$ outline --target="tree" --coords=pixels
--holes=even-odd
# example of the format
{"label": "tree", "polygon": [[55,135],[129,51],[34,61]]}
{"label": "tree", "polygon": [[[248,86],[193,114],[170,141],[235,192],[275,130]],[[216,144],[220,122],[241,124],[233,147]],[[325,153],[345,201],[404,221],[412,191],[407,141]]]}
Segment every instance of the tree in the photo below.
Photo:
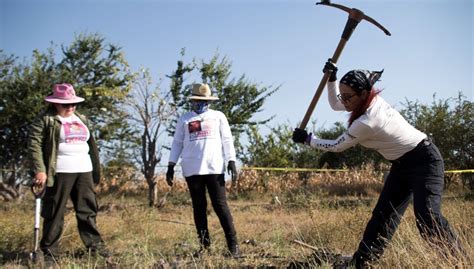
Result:
{"label": "tree", "polygon": [[78,95],[85,97],[86,101],[79,107],[81,112],[90,118],[99,138],[100,146],[108,152],[115,152],[116,144],[125,139],[131,139],[131,135],[124,137],[124,134],[130,133],[128,129],[126,118],[128,114],[123,109],[124,100],[131,88],[132,74],[120,48],[115,45],[105,43],[105,39],[97,34],[87,35],[81,34],[74,40],[70,46],[62,46],[62,52],[64,57],[57,67],[62,81],[71,82],[74,86]]}
{"label": "tree", "polygon": [[283,124],[271,129],[270,133],[265,138],[260,134],[257,126],[251,126],[246,132],[249,139],[248,145],[241,159],[243,164],[248,166],[267,167],[295,167],[295,154],[297,145],[291,140],[292,130],[288,125]]}
{"label": "tree", "polygon": [[474,116],[474,104],[468,100],[460,91],[457,98],[449,98],[445,100],[440,99],[436,101],[436,96],[433,94],[433,101],[431,105],[419,104],[416,100],[415,102],[406,100],[405,107],[401,112],[410,123],[420,130],[424,132],[432,138],[439,149],[444,159],[446,168],[449,169],[472,169],[474,166],[474,126],[473,122]]}
{"label": "tree", "polygon": [[21,129],[12,128],[12,124],[7,116],[6,111],[12,109],[10,107],[13,103],[10,96],[6,94],[12,86],[11,82],[19,71],[16,65],[16,58],[12,55],[5,55],[1,49],[0,51],[0,148],[2,153],[0,156],[0,173],[0,196],[7,200],[11,200],[18,197],[18,191],[10,186],[14,184],[11,183],[15,181],[18,167],[10,160],[14,159],[20,159],[22,156],[18,156],[16,151],[10,150],[10,143],[18,141],[10,139],[25,133],[25,129]]}
{"label": "tree", "polygon": [[57,78],[55,70],[54,55],[50,49],[46,55],[34,50],[32,61],[30,65],[19,63],[17,58],[12,55],[8,56],[0,52],[1,79],[0,96],[0,145],[2,152],[0,156],[0,169],[2,169],[2,181],[13,190],[18,190],[20,182],[28,180],[26,163],[27,159],[27,154],[26,149],[29,125],[34,119],[39,111],[44,108],[43,98],[45,90],[40,90],[45,88],[52,89],[52,83],[48,80]]}
{"label": "tree", "polygon": [[[227,116],[235,141],[235,145],[240,158],[243,153],[243,148],[240,141],[241,136],[249,126],[255,126],[266,123],[272,119],[254,120],[253,116],[257,113],[262,111],[265,100],[279,89],[280,87],[264,86],[251,82],[243,75],[238,78],[231,78],[231,73],[232,63],[225,57],[221,58],[217,53],[207,62],[204,60],[197,64],[194,61],[189,64],[185,64],[182,60],[178,61],[176,70],[169,77],[171,80],[171,94],[179,115],[185,110],[189,110],[189,102],[186,101],[190,93],[192,83],[185,85],[184,80],[185,75],[189,74],[196,70],[199,72],[201,78],[199,82],[207,83],[217,94],[220,100],[212,104],[211,107],[221,111]],[[172,124],[170,131],[175,130]],[[180,54],[184,56],[184,49]]]}
{"label": "tree", "polygon": [[155,171],[157,164],[161,161],[163,147],[159,140],[167,130],[168,124],[175,112],[174,107],[170,102],[171,98],[170,93],[163,92],[159,86],[153,87],[151,77],[148,70],[143,69],[138,78],[135,82],[131,94],[127,100],[127,103],[130,109],[130,119],[137,130],[141,133],[140,142],[141,145],[140,154],[141,171],[145,178],[149,187],[149,192],[148,197],[150,206],[154,206],[158,201],[157,197],[156,178]]}

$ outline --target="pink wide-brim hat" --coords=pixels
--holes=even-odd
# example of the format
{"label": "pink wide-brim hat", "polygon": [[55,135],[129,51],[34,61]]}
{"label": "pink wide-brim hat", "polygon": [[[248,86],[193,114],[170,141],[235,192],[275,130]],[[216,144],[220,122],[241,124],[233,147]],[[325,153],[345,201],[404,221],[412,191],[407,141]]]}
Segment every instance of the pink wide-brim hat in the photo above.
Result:
{"label": "pink wide-brim hat", "polygon": [[77,103],[85,101],[83,100],[85,99],[77,96],[76,97],[75,91],[72,85],[70,84],[64,83],[62,84],[55,84],[53,88],[53,94],[49,95],[50,96],[45,97],[45,101],[52,103],[65,104]]}

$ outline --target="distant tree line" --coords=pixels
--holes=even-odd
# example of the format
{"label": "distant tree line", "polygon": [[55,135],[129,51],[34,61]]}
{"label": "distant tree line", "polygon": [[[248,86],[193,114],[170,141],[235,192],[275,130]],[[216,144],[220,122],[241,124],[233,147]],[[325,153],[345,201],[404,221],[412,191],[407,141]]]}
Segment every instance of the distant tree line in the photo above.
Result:
{"label": "distant tree line", "polygon": [[[77,94],[87,99],[77,110],[89,117],[94,123],[94,130],[100,142],[101,156],[104,168],[112,167],[127,168],[140,172],[145,178],[150,188],[149,196],[150,206],[156,203],[156,170],[164,150],[167,150],[177,117],[190,106],[186,99],[194,82],[207,82],[221,99],[212,106],[227,115],[233,132],[240,161],[247,166],[327,168],[355,167],[368,163],[379,166],[385,162],[376,152],[358,146],[341,153],[326,153],[296,145],[290,140],[293,127],[283,124],[272,127],[268,135],[261,135],[261,126],[270,124],[271,118],[255,121],[254,116],[264,109],[265,102],[279,87],[260,85],[249,80],[246,75],[232,76],[232,61],[216,53],[210,60],[193,60],[189,62],[179,59],[175,68],[166,76],[170,84],[163,87],[163,81],[154,82],[147,68],[137,71],[130,70],[121,48],[108,42],[98,34],[87,35],[78,35],[69,46],[62,45],[57,56],[58,47],[53,45],[45,52],[35,50],[29,60],[21,60],[0,50],[0,167],[0,195],[7,199],[13,196],[22,184],[26,184],[32,176],[28,174],[27,141],[29,125],[46,106],[43,100],[50,93],[54,84],[64,82],[73,84]],[[432,137],[440,149],[448,169],[460,169],[473,168],[474,117],[473,104],[460,93],[455,99],[434,100],[430,106],[407,100],[402,111],[409,122]],[[338,122],[331,128],[309,130],[323,138],[335,138],[346,130],[346,124]],[[184,49],[181,52],[181,59],[186,54]]]}

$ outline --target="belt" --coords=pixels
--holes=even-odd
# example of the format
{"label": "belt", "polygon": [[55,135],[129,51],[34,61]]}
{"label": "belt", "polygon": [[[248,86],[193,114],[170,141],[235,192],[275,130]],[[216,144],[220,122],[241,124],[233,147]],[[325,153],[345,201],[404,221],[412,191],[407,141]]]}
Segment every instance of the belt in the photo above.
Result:
{"label": "belt", "polygon": [[418,143],[416,147],[406,153],[397,159],[395,160],[391,160],[390,162],[394,164],[399,164],[405,160],[409,158],[410,155],[423,147],[428,146],[432,143],[431,139],[427,137]]}

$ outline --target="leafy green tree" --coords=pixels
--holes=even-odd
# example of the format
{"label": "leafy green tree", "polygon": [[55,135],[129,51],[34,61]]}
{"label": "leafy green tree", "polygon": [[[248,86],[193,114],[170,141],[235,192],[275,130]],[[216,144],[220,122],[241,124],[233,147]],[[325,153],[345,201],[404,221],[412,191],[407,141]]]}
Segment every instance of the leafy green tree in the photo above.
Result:
{"label": "leafy green tree", "polygon": [[[106,149],[108,156],[115,152],[116,144],[125,139],[132,139],[131,131],[126,129],[130,128],[126,125],[126,121],[127,114],[124,110],[124,101],[131,88],[132,78],[132,74],[121,50],[121,48],[109,43],[106,43],[104,38],[97,34],[89,35],[80,34],[69,46],[62,46],[63,60],[56,66],[60,75],[60,79],[65,82],[69,82],[74,85],[77,95],[85,97],[85,102],[79,106],[80,111],[90,118],[94,124],[94,127],[100,140],[102,149]],[[124,137],[125,133],[130,135]]]}
{"label": "leafy green tree", "polygon": [[260,134],[257,126],[252,126],[246,131],[249,142],[241,159],[243,164],[248,166],[265,167],[295,167],[294,159],[297,145],[291,140],[292,130],[288,125],[283,124],[271,129],[269,134],[265,137]]}
{"label": "leafy green tree", "polygon": [[27,160],[26,148],[29,125],[34,119],[39,111],[44,108],[44,103],[42,100],[46,94],[39,89],[52,88],[52,84],[48,79],[55,79],[57,75],[54,69],[54,58],[50,50],[46,55],[34,50],[32,61],[30,65],[19,63],[17,58],[13,56],[8,56],[0,52],[1,79],[0,96],[0,145],[2,152],[0,156],[0,164],[2,171],[2,181],[8,185],[16,189],[19,183],[23,180],[27,180],[26,174],[26,170],[24,165]]}
{"label": "leafy green tree", "polygon": [[432,138],[439,149],[444,159],[446,168],[449,169],[472,169],[474,166],[474,126],[473,122],[474,116],[474,104],[470,101],[459,91],[457,98],[449,98],[445,100],[441,99],[437,100],[434,94],[433,101],[430,105],[421,104],[416,101],[406,101],[404,105],[405,107],[401,112],[410,123],[420,130],[424,132]]}
{"label": "leafy green tree", "polygon": [[[176,69],[172,74],[167,76],[171,80],[170,87],[170,92],[173,100],[172,104],[179,115],[189,108],[189,103],[186,98],[189,94],[189,90],[184,83],[184,78],[187,74],[192,72],[196,68],[196,64],[194,62],[186,64],[184,63],[183,59],[177,60],[177,65]],[[168,127],[168,132],[171,137],[174,132],[177,120],[177,118],[173,118],[170,123]],[[181,57],[184,57],[185,53],[185,49],[183,48],[180,53]]]}
{"label": "leafy green tree", "polygon": [[[187,100],[190,93],[192,83],[184,85],[184,79],[185,75],[192,75],[193,71],[197,71],[201,78],[199,82],[207,83],[220,99],[211,105],[212,108],[222,111],[227,117],[233,133],[238,154],[241,157],[243,150],[240,140],[241,135],[251,126],[267,123],[271,118],[260,120],[254,120],[253,116],[262,110],[266,99],[279,89],[280,87],[264,86],[251,82],[243,75],[238,78],[231,78],[231,73],[232,63],[225,57],[222,58],[217,54],[208,61],[186,64],[182,60],[178,61],[177,68],[169,77],[171,80],[171,90],[174,104],[179,114],[190,109]],[[171,126],[171,132],[175,129]],[[184,55],[184,49],[181,54]]]}

